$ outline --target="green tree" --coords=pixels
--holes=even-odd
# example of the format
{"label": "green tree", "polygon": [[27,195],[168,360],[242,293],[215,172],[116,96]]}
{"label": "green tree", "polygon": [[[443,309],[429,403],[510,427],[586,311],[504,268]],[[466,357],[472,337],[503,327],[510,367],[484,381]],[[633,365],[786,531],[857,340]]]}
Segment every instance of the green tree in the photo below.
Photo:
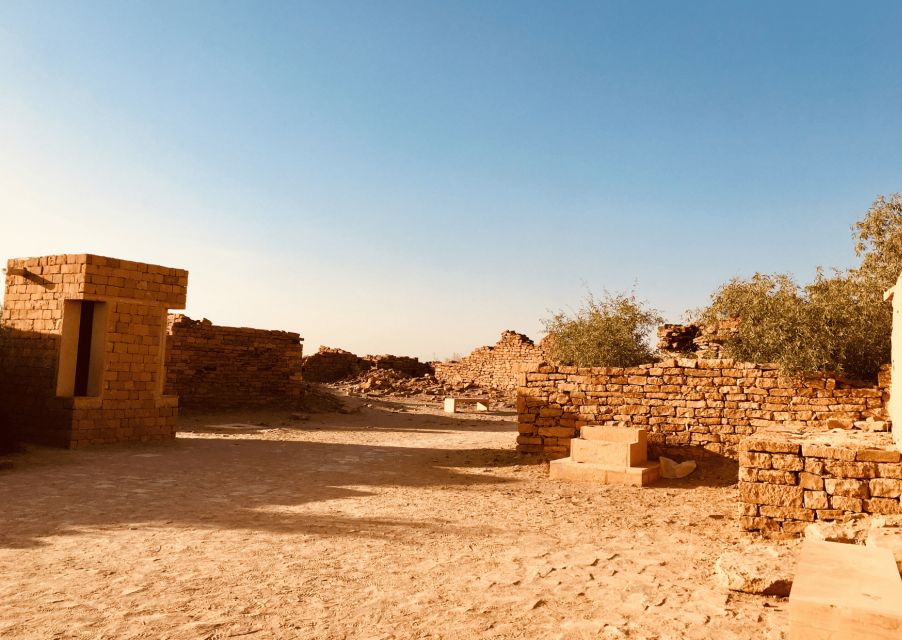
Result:
{"label": "green tree", "polygon": [[859,266],[827,276],[819,267],[815,280],[803,288],[786,274],[757,274],[749,279],[735,278],[714,292],[711,304],[701,312],[701,322],[709,323],[728,318],[739,318],[737,334],[725,344],[726,355],[743,361],[776,363],[789,373],[802,374],[825,372],[872,380],[882,364],[890,361],[891,308],[882,299],[884,291],[894,284],[902,268],[902,198],[894,193],[889,199],[879,196],[862,219],[853,225],[856,253],[861,259]]}
{"label": "green tree", "polygon": [[590,291],[579,309],[571,313],[559,311],[543,321],[548,336],[549,354],[554,361],[565,365],[588,366],[633,366],[655,360],[655,355],[649,343],[649,333],[664,320],[657,311],[636,298],[635,294],[611,293],[606,291],[599,300]]}

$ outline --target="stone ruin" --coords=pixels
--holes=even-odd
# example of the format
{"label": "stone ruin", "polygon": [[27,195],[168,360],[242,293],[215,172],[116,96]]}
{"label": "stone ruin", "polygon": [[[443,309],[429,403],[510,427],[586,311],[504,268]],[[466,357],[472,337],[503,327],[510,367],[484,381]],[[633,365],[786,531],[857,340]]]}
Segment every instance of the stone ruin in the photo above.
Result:
{"label": "stone ruin", "polygon": [[486,389],[495,389],[512,393],[516,391],[521,374],[535,369],[549,358],[542,343],[536,344],[525,335],[506,329],[495,346],[484,346],[476,349],[469,355],[459,360],[433,363],[436,377],[441,382],[462,387],[469,385]]}
{"label": "stone ruin", "polygon": [[658,342],[657,346],[658,350],[666,355],[675,356],[693,355],[700,358],[715,359],[724,357],[724,346],[728,340],[735,336],[738,329],[738,320],[723,320],[716,323],[706,325],[692,324],[664,324],[657,329]]}
{"label": "stone ruin", "polygon": [[185,307],[188,273],[183,270],[87,254],[9,260],[7,268],[2,324],[0,399],[6,429],[14,428],[18,439],[72,448],[90,444],[173,439],[178,398],[164,394],[165,362],[165,340],[168,309]]}
{"label": "stone ruin", "polygon": [[423,363],[416,357],[388,355],[369,355],[362,357],[343,349],[321,346],[316,353],[303,359],[302,364],[303,378],[310,382],[331,383],[350,379],[372,369],[394,371],[405,377],[415,377],[430,376],[434,374],[432,363]]}

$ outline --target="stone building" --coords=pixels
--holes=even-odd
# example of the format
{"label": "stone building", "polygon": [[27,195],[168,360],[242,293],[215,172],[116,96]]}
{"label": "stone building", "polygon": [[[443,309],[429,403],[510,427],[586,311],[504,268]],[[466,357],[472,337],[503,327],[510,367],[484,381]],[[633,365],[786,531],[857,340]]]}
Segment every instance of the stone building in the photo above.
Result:
{"label": "stone building", "polygon": [[80,253],[8,261],[0,343],[0,428],[23,440],[71,448],[90,444],[173,439],[179,398],[163,394],[167,311],[185,307],[188,271]]}

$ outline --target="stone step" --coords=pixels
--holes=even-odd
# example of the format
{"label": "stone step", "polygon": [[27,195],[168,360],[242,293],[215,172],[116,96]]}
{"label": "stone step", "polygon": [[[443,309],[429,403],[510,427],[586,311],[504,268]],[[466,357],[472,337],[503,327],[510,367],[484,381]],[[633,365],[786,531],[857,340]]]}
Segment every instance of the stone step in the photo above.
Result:
{"label": "stone step", "polygon": [[646,448],[643,442],[610,442],[599,440],[572,439],[571,444],[571,458],[576,462],[598,464],[610,466],[633,467],[643,464],[647,461]]}
{"label": "stone step", "polygon": [[645,486],[657,480],[660,476],[660,466],[656,463],[647,463],[630,467],[575,462],[572,458],[564,458],[550,462],[549,477],[553,479],[576,482],[588,482],[600,484],[614,484],[636,486]]}
{"label": "stone step", "polygon": [[638,428],[608,425],[586,425],[581,428],[580,434],[582,439],[587,440],[598,440],[610,442],[641,443],[644,446],[647,440],[647,430]]}
{"label": "stone step", "polygon": [[857,640],[897,640],[902,637],[902,584],[892,552],[884,548],[811,540],[806,540],[801,551],[789,599],[790,640],[825,640],[830,639]]}

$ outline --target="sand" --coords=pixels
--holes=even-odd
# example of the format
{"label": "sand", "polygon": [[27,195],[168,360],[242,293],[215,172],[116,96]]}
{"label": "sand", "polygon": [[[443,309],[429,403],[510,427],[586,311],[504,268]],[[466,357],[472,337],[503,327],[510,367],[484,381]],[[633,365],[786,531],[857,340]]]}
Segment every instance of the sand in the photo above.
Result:
{"label": "sand", "polygon": [[644,488],[565,484],[547,479],[547,463],[515,453],[516,418],[512,413],[443,415],[437,403],[349,400],[361,406],[357,413],[292,417],[286,411],[181,418],[179,436],[173,444],[114,446],[76,452],[34,448],[12,457],[13,465],[0,472],[0,633],[3,638],[703,638],[782,638],[787,625],[787,601],[732,593],[718,586],[712,573],[721,552],[748,544],[738,531],[735,466],[706,464],[691,477]]}

